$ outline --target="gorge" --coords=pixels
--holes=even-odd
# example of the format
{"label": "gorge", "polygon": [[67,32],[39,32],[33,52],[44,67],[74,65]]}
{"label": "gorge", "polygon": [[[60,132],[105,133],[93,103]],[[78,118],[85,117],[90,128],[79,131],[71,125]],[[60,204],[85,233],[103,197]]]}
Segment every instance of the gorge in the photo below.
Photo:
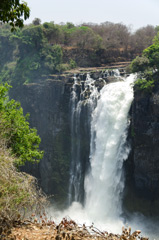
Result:
{"label": "gorge", "polygon": [[[70,205],[74,201],[82,203],[85,206],[87,214],[90,214],[92,221],[97,220],[99,215],[103,220],[108,209],[107,216],[117,219],[121,216],[125,219],[125,216],[137,211],[149,216],[158,215],[158,164],[158,154],[157,150],[158,136],[158,119],[159,115],[158,108],[158,86],[156,86],[155,91],[151,93],[145,93],[135,90],[134,99],[131,107],[133,96],[133,76],[120,78],[118,70],[101,71],[91,72],[89,75],[85,73],[79,73],[75,76],[71,75],[63,76],[54,76],[50,79],[42,83],[36,83],[23,85],[12,90],[11,94],[15,99],[20,101],[25,113],[29,111],[31,126],[37,128],[38,132],[42,139],[41,147],[45,152],[44,158],[38,166],[25,165],[25,170],[34,175],[38,178],[43,190],[48,194],[54,194],[53,201],[57,200],[61,207]],[[110,159],[107,166],[104,161],[106,155],[108,159]],[[150,153],[153,145],[153,155]],[[121,74],[124,74],[123,70],[120,70]],[[111,135],[107,135],[108,128],[110,134]],[[116,162],[112,163],[114,159]]]}

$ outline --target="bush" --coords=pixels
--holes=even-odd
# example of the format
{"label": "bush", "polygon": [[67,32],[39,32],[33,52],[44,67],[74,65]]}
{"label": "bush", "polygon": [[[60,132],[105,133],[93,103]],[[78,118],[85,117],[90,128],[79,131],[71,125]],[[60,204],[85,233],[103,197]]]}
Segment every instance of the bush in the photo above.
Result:
{"label": "bush", "polygon": [[24,173],[18,172],[14,164],[15,160],[3,146],[1,139],[0,141],[0,196],[0,223],[1,227],[4,221],[8,222],[17,221],[18,219],[22,219],[29,210],[35,211],[36,212],[42,210],[44,206],[44,203],[46,203],[46,199],[39,189],[38,191],[36,180],[35,178],[29,175]]}
{"label": "bush", "polygon": [[19,103],[13,100],[8,100],[7,94],[10,87],[7,83],[6,86],[0,85],[0,220],[1,232],[7,231],[6,228],[16,221],[21,220],[29,210],[36,211],[36,212],[44,209],[44,203],[46,203],[46,199],[37,186],[36,179],[28,174],[24,173],[18,171],[17,167],[23,164],[27,161],[33,162],[38,162],[38,160],[42,158],[43,152],[39,150],[40,137],[37,134],[36,130],[29,127],[29,123],[27,121],[28,116],[23,116],[23,111]]}
{"label": "bush", "polygon": [[154,82],[156,82],[152,79],[153,80],[139,79],[135,82],[135,87],[136,85],[137,89],[149,92],[151,92],[154,86]]}
{"label": "bush", "polygon": [[130,68],[133,73],[136,72],[142,71],[146,70],[149,64],[149,60],[146,56],[142,56],[142,57],[137,56],[132,62],[130,66]]}
{"label": "bush", "polygon": [[4,85],[6,86],[0,85],[0,137],[4,139],[6,147],[11,149],[11,153],[15,155],[15,156],[19,158],[15,160],[15,164],[18,166],[20,165],[24,165],[26,161],[28,161],[34,163],[39,161],[43,156],[43,151],[39,151],[39,145],[41,140],[39,136],[37,134],[37,130],[29,127],[29,122],[27,121],[28,117],[28,115],[24,116],[23,114],[23,110],[20,105],[20,103],[19,103],[14,100],[13,99],[9,101],[8,102],[7,97],[8,89],[11,87],[7,84]]}
{"label": "bush", "polygon": [[149,66],[153,68],[155,71],[156,69],[159,70],[159,43],[154,43],[154,44],[144,50],[143,53],[144,56],[149,59]]}
{"label": "bush", "polygon": [[71,69],[73,69],[77,67],[77,66],[76,62],[72,59],[70,59],[70,63],[69,64]]}
{"label": "bush", "polygon": [[70,70],[70,65],[66,63],[67,64],[59,64],[56,69],[57,69],[58,72],[61,73],[65,71]]}

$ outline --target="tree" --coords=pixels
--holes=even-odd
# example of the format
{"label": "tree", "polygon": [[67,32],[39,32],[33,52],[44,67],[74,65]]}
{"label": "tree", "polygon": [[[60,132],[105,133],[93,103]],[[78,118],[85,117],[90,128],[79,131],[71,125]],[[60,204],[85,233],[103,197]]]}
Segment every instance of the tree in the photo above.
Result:
{"label": "tree", "polygon": [[153,41],[154,43],[145,49],[143,51],[141,57],[137,56],[132,62],[131,64],[131,68],[132,72],[137,72],[139,71],[144,72],[146,70],[150,70],[150,68],[152,72],[152,69],[154,74],[157,71],[159,71],[159,36],[158,32],[156,36],[155,36]]}
{"label": "tree", "polygon": [[24,23],[24,19],[25,21],[28,17],[29,18],[30,13],[30,9],[29,8],[25,2],[20,3],[20,0],[1,0],[0,3],[0,21],[4,23],[8,23],[11,25],[12,29],[11,29],[12,31],[15,30],[16,27],[23,27]]}
{"label": "tree", "polygon": [[143,55],[148,58],[149,62],[149,66],[153,68],[154,70],[158,70],[159,72],[159,43],[155,42],[157,43],[155,43],[149,47],[147,48],[143,51]]}
{"label": "tree", "polygon": [[146,91],[150,93],[155,86],[156,82],[158,82],[159,61],[159,46],[158,33],[157,35],[154,39],[154,43],[150,46],[148,48],[144,49],[141,57],[137,56],[132,62],[130,66],[132,72],[139,72],[140,70],[140,79],[137,79],[136,83],[135,81],[135,86],[140,90]]}
{"label": "tree", "polygon": [[142,57],[137,56],[131,63],[131,70],[133,73],[141,71],[145,71],[148,67],[150,62],[149,63],[149,59],[145,56],[140,56]]}
{"label": "tree", "polygon": [[41,23],[41,19],[37,18],[35,18],[32,22],[32,24],[36,26],[36,25],[40,25]]}
{"label": "tree", "polygon": [[41,140],[39,136],[37,134],[37,130],[33,128],[30,128],[29,123],[27,120],[28,119],[28,115],[24,116],[23,114],[23,110],[20,105],[20,103],[19,103],[12,99],[13,100],[8,101],[8,99],[7,94],[10,87],[7,83],[4,87],[4,85],[0,85],[0,139],[4,139],[4,140],[6,147],[10,149],[12,154],[16,157],[15,162],[16,166],[23,165],[24,165],[26,161],[28,161],[34,163],[39,161],[43,156],[43,151],[39,151],[39,145]]}
{"label": "tree", "polygon": [[48,40],[48,41],[51,45],[56,44],[58,44],[62,42],[64,38],[62,31],[62,29],[57,25],[53,23],[55,22],[45,22],[43,25],[44,29],[43,27],[44,33],[45,35]]}
{"label": "tree", "polygon": [[102,43],[102,39],[98,34],[94,33],[94,31],[90,28],[86,26],[82,26],[75,29],[77,30],[73,32],[71,38],[73,46],[74,45],[83,49],[87,49],[91,48],[98,49],[101,47]]}
{"label": "tree", "polygon": [[146,48],[152,44],[154,36],[155,36],[156,32],[155,28],[153,26],[149,25],[145,26],[147,27],[143,27],[137,30],[131,37],[130,46],[131,44],[131,49],[133,49],[136,53],[140,53]]}

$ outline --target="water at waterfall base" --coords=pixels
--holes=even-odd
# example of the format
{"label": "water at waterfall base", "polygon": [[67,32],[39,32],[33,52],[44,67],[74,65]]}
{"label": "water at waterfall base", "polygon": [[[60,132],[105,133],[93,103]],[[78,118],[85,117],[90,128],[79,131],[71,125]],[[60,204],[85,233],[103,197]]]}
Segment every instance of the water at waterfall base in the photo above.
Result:
{"label": "water at waterfall base", "polygon": [[131,227],[132,233],[136,230],[140,230],[141,232],[140,236],[143,237],[147,237],[151,240],[159,240],[159,219],[148,218],[137,212],[129,216],[129,220],[125,218],[119,218],[112,220],[107,219],[104,221],[97,220],[93,221],[92,220],[85,210],[83,206],[78,202],[73,202],[71,206],[68,209],[61,211],[56,207],[54,206],[50,207],[48,211],[48,216],[56,222],[56,223],[60,223],[63,218],[71,219],[81,226],[84,224],[87,226],[91,226],[93,222],[95,227],[101,231],[106,231],[110,233],[117,234],[121,234],[122,232],[122,227]]}
{"label": "water at waterfall base", "polygon": [[[85,195],[85,200],[84,207],[79,201],[73,201],[69,208],[63,211],[60,211],[53,207],[49,210],[49,215],[56,220],[55,221],[60,222],[63,217],[68,217],[77,223],[89,226],[93,223],[98,229],[121,234],[123,225],[126,227],[131,226],[133,231],[140,229],[143,235],[151,236],[151,239],[159,239],[155,235],[159,236],[158,229],[156,222],[146,218],[139,213],[135,213],[130,216],[128,220],[124,215],[122,209],[122,196],[124,185],[123,163],[127,158],[131,147],[126,142],[129,123],[128,114],[133,98],[133,88],[134,76],[130,75],[129,77],[121,79],[117,82],[105,85],[101,90],[97,101],[97,105],[92,109],[91,120],[91,130],[90,153],[90,167],[85,177],[84,185]],[[79,169],[79,160],[76,159],[76,164],[74,164],[74,170],[77,164]],[[78,194],[75,194],[75,200],[78,199]],[[75,110],[75,102],[72,103]],[[77,179],[74,173],[73,179]],[[92,84],[89,77],[88,82]],[[93,92],[97,93],[94,88],[93,87]],[[80,101],[80,107],[82,102]]]}

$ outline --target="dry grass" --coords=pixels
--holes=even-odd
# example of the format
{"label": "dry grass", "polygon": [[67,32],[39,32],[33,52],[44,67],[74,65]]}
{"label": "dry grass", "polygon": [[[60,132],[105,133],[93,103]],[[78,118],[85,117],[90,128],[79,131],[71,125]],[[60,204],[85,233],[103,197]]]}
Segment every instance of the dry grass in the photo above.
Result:
{"label": "dry grass", "polygon": [[20,221],[31,211],[37,212],[41,210],[46,202],[46,199],[37,186],[36,179],[33,177],[25,173],[19,172],[14,165],[15,160],[5,148],[4,148],[1,143],[0,148],[0,226],[2,226],[0,229],[0,234],[10,228],[15,222]]}

